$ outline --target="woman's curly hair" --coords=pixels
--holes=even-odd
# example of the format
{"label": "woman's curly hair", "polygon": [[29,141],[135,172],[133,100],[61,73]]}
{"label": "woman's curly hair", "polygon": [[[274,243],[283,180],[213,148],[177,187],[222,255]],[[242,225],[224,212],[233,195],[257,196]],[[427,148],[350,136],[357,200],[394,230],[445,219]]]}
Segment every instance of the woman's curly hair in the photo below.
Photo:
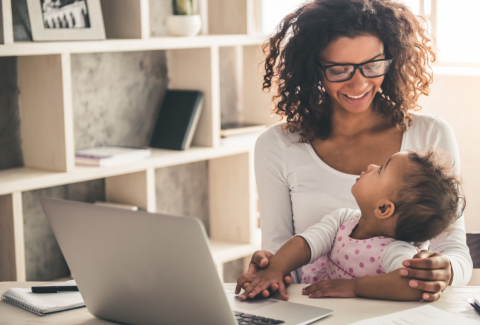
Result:
{"label": "woman's curly hair", "polygon": [[416,103],[421,94],[427,95],[433,78],[429,62],[434,62],[435,58],[430,39],[426,31],[426,22],[422,23],[404,4],[391,0],[313,0],[306,3],[284,18],[273,36],[263,44],[263,51],[266,56],[263,90],[268,91],[275,86],[274,101],[276,105],[273,111],[285,119],[290,132],[300,132],[302,142],[311,141],[315,138],[326,139],[331,132],[331,106],[321,81],[321,72],[316,63],[322,50],[332,41],[343,36],[351,38],[365,34],[370,34],[379,38],[383,43],[386,51],[393,58],[393,62],[381,85],[382,91],[376,94],[374,100],[374,111],[382,116],[391,118],[393,124],[404,131],[412,124],[411,112],[422,108]]}

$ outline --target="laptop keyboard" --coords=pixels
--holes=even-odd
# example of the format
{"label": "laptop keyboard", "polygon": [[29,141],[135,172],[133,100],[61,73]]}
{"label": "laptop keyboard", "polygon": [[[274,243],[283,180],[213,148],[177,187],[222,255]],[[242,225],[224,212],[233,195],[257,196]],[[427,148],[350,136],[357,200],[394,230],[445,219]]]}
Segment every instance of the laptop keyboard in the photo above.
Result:
{"label": "laptop keyboard", "polygon": [[281,324],[285,323],[285,321],[253,315],[235,311],[234,313],[237,321],[239,325],[264,325]]}

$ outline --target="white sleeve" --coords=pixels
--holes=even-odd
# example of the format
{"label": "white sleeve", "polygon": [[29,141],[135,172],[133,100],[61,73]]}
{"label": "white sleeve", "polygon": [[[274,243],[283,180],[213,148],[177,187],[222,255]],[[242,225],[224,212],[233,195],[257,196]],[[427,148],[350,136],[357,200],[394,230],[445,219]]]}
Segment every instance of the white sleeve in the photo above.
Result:
{"label": "white sleeve", "polygon": [[409,243],[402,241],[398,240],[390,244],[385,248],[381,259],[382,267],[385,273],[388,273],[403,267],[402,263],[404,260],[414,258],[412,257],[420,251],[413,245]]}
{"label": "white sleeve", "polygon": [[358,215],[361,211],[345,208],[334,211],[330,214],[323,217],[320,222],[310,227],[301,234],[296,235],[303,237],[309,245],[311,252],[311,258],[309,263],[312,263],[322,256],[326,255],[331,251],[337,232],[341,225],[349,219]]}
{"label": "white sleeve", "polygon": [[[467,285],[471,277],[473,268],[473,264],[466,241],[466,237],[464,216],[462,215],[455,223],[453,231],[446,237],[441,235],[437,238],[431,240],[430,245],[430,250],[443,254],[450,260],[454,274],[453,277],[452,285]],[[460,161],[459,152],[454,133],[452,129],[448,123],[439,117],[436,117],[435,121],[432,126],[429,142],[433,146],[449,153],[455,158],[455,167],[457,174],[460,174]]]}
{"label": "white sleeve", "polygon": [[290,192],[285,173],[285,165],[283,146],[274,126],[268,129],[260,135],[256,142],[254,158],[254,167],[259,200],[260,219],[262,235],[262,249],[275,253],[278,249],[294,235],[292,210]]}

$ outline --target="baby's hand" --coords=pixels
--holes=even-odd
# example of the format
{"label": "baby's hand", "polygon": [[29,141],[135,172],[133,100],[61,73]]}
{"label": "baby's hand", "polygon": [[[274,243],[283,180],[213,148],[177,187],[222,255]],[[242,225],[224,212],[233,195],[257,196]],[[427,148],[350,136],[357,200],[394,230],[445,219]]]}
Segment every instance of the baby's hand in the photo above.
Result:
{"label": "baby's hand", "polygon": [[333,280],[323,280],[312,284],[302,289],[302,294],[307,295],[311,298],[329,297],[348,298],[352,297],[356,297],[355,290],[355,279],[335,279]]}
{"label": "baby's hand", "polygon": [[261,270],[254,274],[244,273],[238,278],[237,283],[236,292],[239,292],[245,283],[250,283],[246,288],[240,299],[245,300],[248,298],[254,298],[258,294],[265,290],[269,289],[272,285],[276,285],[278,289],[280,295],[283,300],[288,300],[289,298],[286,294],[285,285],[283,280],[284,276],[281,272],[276,271],[273,269],[268,267],[265,269]]}

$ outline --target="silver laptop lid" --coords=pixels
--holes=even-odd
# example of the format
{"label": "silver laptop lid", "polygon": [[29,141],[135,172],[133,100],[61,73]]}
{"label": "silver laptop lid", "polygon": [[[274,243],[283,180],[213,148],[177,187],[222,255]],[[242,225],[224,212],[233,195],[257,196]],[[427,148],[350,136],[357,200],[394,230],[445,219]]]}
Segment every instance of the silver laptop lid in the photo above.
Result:
{"label": "silver laptop lid", "polygon": [[236,325],[210,252],[204,227],[198,219],[123,210],[76,202],[42,198],[42,205],[61,249],[83,296],[88,310],[97,317],[129,324],[211,324]]}

